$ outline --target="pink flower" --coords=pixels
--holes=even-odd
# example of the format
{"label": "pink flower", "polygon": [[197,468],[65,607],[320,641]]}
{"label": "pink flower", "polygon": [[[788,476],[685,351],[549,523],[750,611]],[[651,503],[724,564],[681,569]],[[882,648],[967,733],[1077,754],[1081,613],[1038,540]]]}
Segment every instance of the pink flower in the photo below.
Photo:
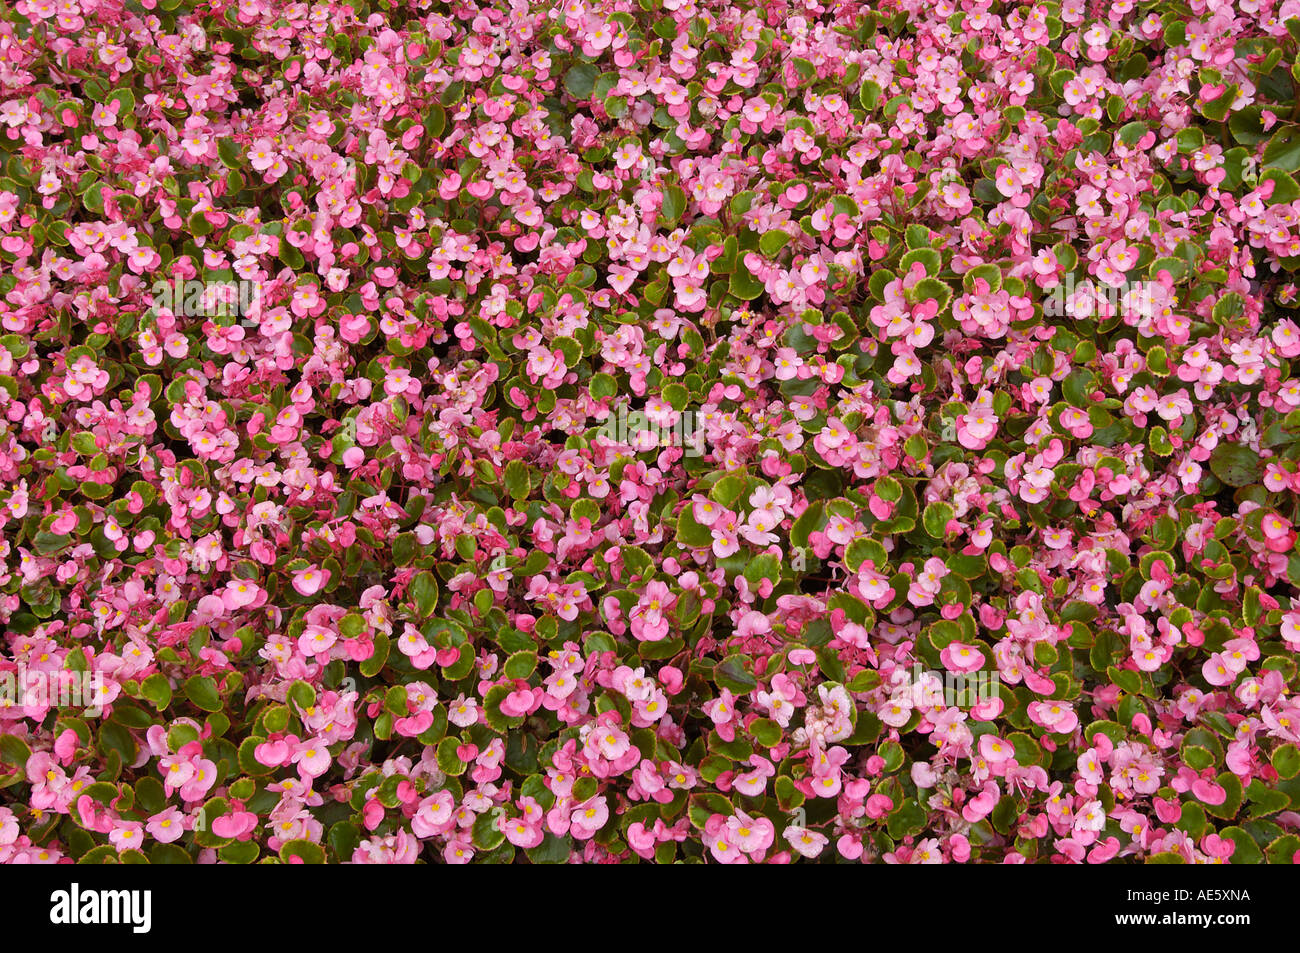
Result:
{"label": "pink flower", "polygon": [[975,413],[959,415],[956,422],[956,434],[958,441],[962,446],[975,450],[982,449],[997,431],[998,418],[988,411],[980,411]]}
{"label": "pink flower", "polygon": [[536,710],[538,703],[533,690],[525,689],[517,689],[506,696],[500,703],[501,712],[508,717],[522,717]]}
{"label": "pink flower", "polygon": [[609,813],[604,796],[598,796],[574,807],[570,816],[570,832],[576,840],[587,840],[603,827],[609,817]]}
{"label": "pink flower", "polygon": [[522,818],[515,819],[502,819],[502,829],[510,843],[521,849],[529,849],[537,846],[542,843],[545,835],[540,823],[529,824]]}
{"label": "pink flower", "polygon": [[670,622],[667,615],[676,604],[677,598],[665,583],[654,579],[647,584],[643,594],[630,614],[630,623],[633,636],[639,640],[652,642],[664,639],[670,633]]}
{"label": "pink flower", "polygon": [[184,817],[176,807],[170,806],[163,811],[149,817],[145,827],[149,835],[161,843],[171,843],[179,839],[186,831]]}
{"label": "pink flower", "polygon": [[807,858],[814,858],[818,856],[828,842],[828,838],[818,832],[802,827],[791,825],[783,831],[783,837],[797,853]]}
{"label": "pink flower", "polygon": [[990,779],[984,785],[979,793],[974,797],[967,800],[962,810],[962,817],[969,823],[977,823],[993,811],[1000,797],[1000,791],[998,785]]}
{"label": "pink flower", "polygon": [[754,611],[748,611],[741,619],[736,631],[739,636],[746,638],[756,635],[764,635],[772,631],[769,619],[762,613]]}
{"label": "pink flower", "polygon": [[985,656],[976,647],[955,641],[948,644],[940,653],[941,662],[948,671],[959,674],[966,674],[980,670],[985,665]]}
{"label": "pink flower", "polygon": [[769,819],[764,817],[753,818],[742,811],[738,811],[735,815],[726,820],[727,839],[736,847],[748,854],[757,854],[766,850],[773,844],[775,837],[774,823]]}
{"label": "pink flower", "polygon": [[222,600],[227,609],[235,609],[249,606],[255,603],[262,592],[258,585],[247,580],[232,580],[227,583],[222,595]]}
{"label": "pink flower", "polygon": [[294,573],[292,579],[293,588],[302,596],[311,596],[319,592],[328,581],[330,575],[328,570],[319,569],[314,565]]}
{"label": "pink flower", "polygon": [[139,822],[120,820],[115,822],[108,834],[109,840],[116,849],[120,851],[131,849],[137,850],[141,849],[143,843],[144,825]]}
{"label": "pink flower", "polygon": [[1192,783],[1191,791],[1197,799],[1212,806],[1216,806],[1225,802],[1227,797],[1227,791],[1215,781],[1204,778],[1199,778]]}
{"label": "pink flower", "polygon": [[1295,544],[1297,534],[1289,521],[1277,514],[1271,514],[1264,517],[1261,522],[1260,527],[1265,539],[1265,545],[1270,551],[1284,553],[1290,551]]}
{"label": "pink flower", "polygon": [[1036,724],[1047,729],[1053,733],[1067,734],[1073,732],[1080,722],[1073,706],[1059,702],[1032,702],[1027,709],[1030,719]]}
{"label": "pink flower", "polygon": [[1063,427],[1070,432],[1072,436],[1078,439],[1085,439],[1092,435],[1094,429],[1086,412],[1074,407],[1068,407],[1061,412],[1060,422]]}
{"label": "pink flower", "polygon": [[1202,675],[1211,685],[1222,686],[1231,684],[1235,679],[1237,674],[1222,653],[1214,653],[1202,664]]}
{"label": "pink flower", "polygon": [[291,762],[297,764],[300,775],[306,779],[314,778],[324,773],[328,768],[332,760],[324,739],[317,738],[302,742],[297,747],[291,757]]}
{"label": "pink flower", "polygon": [[1014,750],[1010,744],[993,735],[985,734],[980,737],[979,742],[980,753],[986,761],[995,764],[1014,758]]}

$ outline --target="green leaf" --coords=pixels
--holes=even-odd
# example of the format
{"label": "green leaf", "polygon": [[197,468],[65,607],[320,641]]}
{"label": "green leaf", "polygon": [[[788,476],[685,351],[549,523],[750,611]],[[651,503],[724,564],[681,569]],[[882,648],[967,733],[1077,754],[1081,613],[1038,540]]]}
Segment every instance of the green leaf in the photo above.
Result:
{"label": "green leaf", "polygon": [[883,94],[882,88],[879,84],[872,80],[866,80],[861,89],[859,98],[861,106],[868,111],[874,110],[878,104]]}
{"label": "green leaf", "polygon": [[1268,863],[1289,865],[1293,863],[1293,859],[1297,852],[1300,852],[1300,837],[1294,834],[1288,834],[1277,838],[1268,844],[1266,851]]}
{"label": "green leaf", "polygon": [[1243,797],[1243,789],[1240,779],[1234,774],[1226,771],[1219,774],[1216,780],[1217,784],[1223,788],[1226,793],[1226,798],[1221,804],[1215,805],[1206,804],[1205,809],[1208,814],[1221,819],[1228,820],[1234,818],[1240,808]]}
{"label": "green leaf", "polygon": [[1217,478],[1229,486],[1240,487],[1258,482],[1262,474],[1262,468],[1258,455],[1243,444],[1227,443],[1219,443],[1211,453],[1209,461],[1210,469]]}
{"label": "green leaf", "polygon": [[656,642],[642,642],[638,644],[637,653],[640,658],[648,660],[664,660],[675,656],[685,648],[685,642],[680,638],[667,638]]}
{"label": "green leaf", "polygon": [[1174,852],[1162,852],[1150,855],[1146,858],[1145,863],[1154,865],[1167,864],[1187,864],[1186,860],[1181,854]]}
{"label": "green leaf", "polygon": [[1244,300],[1241,295],[1235,292],[1231,292],[1218,300],[1213,307],[1212,314],[1216,322],[1223,324],[1233,320],[1242,314],[1244,307]]}
{"label": "green leaf", "polygon": [[1230,83],[1218,97],[1213,100],[1199,104],[1199,111],[1206,117],[1217,122],[1221,122],[1226,119],[1228,113],[1240,90],[1238,86]]}
{"label": "green leaf", "polygon": [[259,858],[261,847],[254,841],[230,843],[218,849],[218,856],[225,862],[231,864],[252,864]]}
{"label": "green leaf", "polygon": [[1272,765],[1280,777],[1287,780],[1293,779],[1300,774],[1300,748],[1291,743],[1286,743],[1275,750],[1272,755],[1271,760]]}
{"label": "green leaf", "polygon": [[940,313],[945,311],[952,297],[952,289],[948,284],[936,278],[927,277],[920,280],[912,289],[911,296],[917,303],[933,299],[937,304]]}
{"label": "green leaf", "polygon": [[536,847],[525,849],[525,854],[531,863],[538,864],[562,864],[567,862],[572,850],[572,842],[570,836],[558,837],[548,832],[541,844]]}
{"label": "green leaf", "polygon": [[300,679],[294,681],[289,687],[287,694],[288,698],[301,710],[305,710],[315,704],[317,696],[315,688],[309,683]]}
{"label": "green leaf", "polygon": [[[904,254],[900,262],[900,269],[905,274],[910,272],[912,265],[919,262],[923,266],[928,277],[936,277],[942,269],[942,259],[940,253],[929,247],[913,249]],[[1000,283],[997,268],[992,268],[988,274],[981,273],[972,277],[987,277],[991,276]],[[996,286],[990,289],[996,291]],[[990,282],[991,287],[994,282]]]}
{"label": "green leaf", "polygon": [[366,677],[374,677],[382,670],[387,660],[390,650],[390,637],[382,631],[375,633],[373,641],[373,652],[371,656],[360,663],[359,668],[362,675]]}
{"label": "green leaf", "polygon": [[728,474],[716,482],[709,493],[710,498],[728,508],[733,507],[745,492],[746,484],[744,477],[736,474]]}
{"label": "green leaf", "polygon": [[1147,442],[1153,453],[1159,456],[1168,456],[1173,453],[1174,447],[1168,436],[1168,432],[1164,427],[1157,425],[1150,428]]}
{"label": "green leaf", "polygon": [[350,860],[352,855],[362,838],[360,830],[355,823],[348,821],[340,821],[331,826],[328,836],[328,841],[337,861],[342,862]]}
{"label": "green leaf", "polygon": [[457,748],[461,743],[459,738],[452,736],[447,736],[437,745],[436,758],[440,769],[446,774],[456,776],[463,774],[467,767],[466,763],[461,761],[457,753]]}
{"label": "green leaf", "polygon": [[536,651],[530,650],[525,650],[510,655],[504,664],[502,670],[506,677],[513,679],[526,679],[535,671],[538,659]]}
{"label": "green leaf", "polygon": [[676,185],[670,184],[663,187],[663,200],[660,215],[661,220],[670,227],[676,224],[684,213],[686,206],[686,197],[682,188]]}
{"label": "green leaf", "polygon": [[617,73],[611,71],[600,74],[593,85],[592,98],[603,102],[608,96],[611,90],[617,85],[619,77]]}
{"label": "green leaf", "polygon": [[775,584],[780,582],[781,576],[779,559],[770,553],[762,553],[750,560],[743,573],[747,581],[753,586],[759,585],[760,581],[765,578]]}
{"label": "green leaf", "polygon": [[512,498],[517,501],[527,498],[530,492],[530,478],[527,466],[522,460],[514,459],[507,463],[504,473],[505,488]]}
{"label": "green leaf", "polygon": [[719,687],[729,690],[738,695],[745,694],[757,687],[757,679],[745,668],[746,656],[734,655],[715,666],[713,674],[714,681]]}
{"label": "green leaf", "polygon": [[483,850],[495,850],[505,839],[505,835],[498,825],[498,819],[501,814],[501,808],[495,808],[484,812],[477,817],[472,826],[472,838],[474,845]]}
{"label": "green leaf", "polygon": [[1167,271],[1174,281],[1178,281],[1186,275],[1188,266],[1182,259],[1170,257],[1160,257],[1151,262],[1147,271],[1148,277],[1153,279],[1157,277],[1160,271]]}
{"label": "green leaf", "polygon": [[364,616],[357,612],[348,612],[340,618],[338,624],[339,631],[344,639],[353,639],[362,635],[366,628],[366,622]]}
{"label": "green leaf", "polygon": [[584,100],[591,97],[598,74],[597,68],[588,64],[580,63],[568,69],[563,80],[566,91],[575,99]]}
{"label": "green leaf", "polygon": [[678,543],[689,548],[698,548],[712,546],[712,535],[710,529],[699,524],[695,518],[691,506],[685,506],[678,516],[676,538]]}
{"label": "green leaf", "polygon": [[1261,163],[1264,168],[1274,167],[1287,172],[1300,172],[1300,127],[1295,124],[1286,124],[1275,132],[1264,151]]}
{"label": "green leaf", "polygon": [[234,139],[227,137],[218,138],[218,151],[221,162],[229,168],[236,168],[240,165],[241,151]]}
{"label": "green leaf", "polygon": [[101,215],[105,212],[105,207],[103,194],[105,187],[102,182],[94,182],[86,191],[82,197],[83,203],[87,209],[96,214]]}
{"label": "green leaf", "polygon": [[41,555],[50,556],[58,554],[71,543],[71,536],[62,534],[53,534],[46,531],[40,531],[35,534],[33,542],[35,550]]}
{"label": "green leaf", "polygon": [[279,853],[280,858],[283,863],[292,863],[294,858],[304,864],[325,864],[325,851],[320,845],[305,839],[296,839],[287,842],[281,846]]}
{"label": "green leaf", "polygon": [[183,848],[176,844],[157,844],[150,851],[149,856],[152,865],[177,865],[192,864],[193,860]]}
{"label": "green leaf", "polygon": [[1290,806],[1291,798],[1284,792],[1267,787],[1256,778],[1247,788],[1245,793],[1250,806],[1247,814],[1252,818],[1258,818],[1276,814]]}
{"label": "green leaf", "polygon": [[1233,841],[1237,847],[1230,859],[1231,864],[1258,864],[1264,862],[1264,856],[1259,846],[1246,830],[1238,826],[1227,826],[1220,831],[1220,836]]}
{"label": "green leaf", "polygon": [[779,744],[782,736],[782,729],[778,723],[770,719],[760,718],[751,723],[749,729],[755,740],[761,745],[766,748],[774,747]]}
{"label": "green leaf", "polygon": [[790,241],[791,237],[788,233],[780,229],[773,229],[762,234],[759,240],[759,248],[764,257],[774,258],[781,249]]}
{"label": "green leaf", "polygon": [[1263,129],[1261,118],[1262,107],[1258,105],[1252,105],[1233,113],[1229,119],[1229,127],[1235,140],[1245,146],[1252,147],[1268,138],[1268,134]]}
{"label": "green leaf", "polygon": [[1274,189],[1268,201],[1271,205],[1288,204],[1300,197],[1300,186],[1293,177],[1286,172],[1276,168],[1268,168],[1263,171],[1259,178],[1260,187],[1267,181],[1274,182]]}
{"label": "green leaf", "polygon": [[155,708],[160,711],[166,708],[172,699],[172,689],[166,676],[159,672],[155,672],[144,680],[141,686],[141,692],[142,696],[153,703]]}
{"label": "green leaf", "polygon": [[200,709],[209,712],[219,711],[223,706],[221,697],[214,679],[208,676],[193,676],[184,683],[183,690],[187,698]]}
{"label": "green leaf", "polygon": [[1138,142],[1148,131],[1148,125],[1144,122],[1138,121],[1129,123],[1120,128],[1118,135],[1119,140],[1126,146],[1131,147],[1135,146]]}
{"label": "green leaf", "polygon": [[764,287],[762,283],[752,275],[746,267],[738,267],[730,274],[729,285],[729,290],[731,294],[742,300],[751,301],[759,297],[763,293]]}
{"label": "green leaf", "polygon": [[31,756],[31,749],[24,740],[14,735],[0,735],[0,762],[17,767],[20,771],[24,769],[27,761]]}
{"label": "green leaf", "polygon": [[820,669],[827,679],[833,682],[842,683],[845,677],[843,664],[838,653],[825,645],[816,650],[816,657]]}
{"label": "green leaf", "polygon": [[915,799],[907,798],[890,814],[887,823],[887,828],[891,837],[897,840],[907,836],[913,836],[924,830],[928,819],[928,812],[920,806]]}
{"label": "green leaf", "polygon": [[437,604],[439,592],[436,580],[431,572],[425,570],[416,574],[412,579],[409,590],[414,602],[418,618],[425,619],[430,617]]}
{"label": "green leaf", "polygon": [[926,505],[923,513],[922,522],[926,533],[934,539],[943,539],[945,535],[945,529],[949,521],[954,518],[955,511],[951,504],[941,501],[937,501]]}

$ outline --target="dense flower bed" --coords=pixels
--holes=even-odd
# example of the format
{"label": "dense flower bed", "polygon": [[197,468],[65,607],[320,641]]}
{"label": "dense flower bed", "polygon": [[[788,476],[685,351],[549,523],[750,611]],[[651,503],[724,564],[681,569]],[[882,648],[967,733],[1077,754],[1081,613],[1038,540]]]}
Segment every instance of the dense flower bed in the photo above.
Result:
{"label": "dense flower bed", "polygon": [[273,2],[269,0],[17,0],[0,14],[0,862],[674,862],[1291,862],[1300,850],[1300,704],[1297,700],[1300,386],[1292,272],[1300,260],[1299,0],[798,3],[671,0]]}

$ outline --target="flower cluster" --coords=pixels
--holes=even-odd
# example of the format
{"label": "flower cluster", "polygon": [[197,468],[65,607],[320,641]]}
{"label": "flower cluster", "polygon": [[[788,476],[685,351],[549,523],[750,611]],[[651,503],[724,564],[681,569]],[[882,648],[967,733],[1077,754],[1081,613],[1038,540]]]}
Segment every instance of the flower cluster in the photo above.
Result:
{"label": "flower cluster", "polygon": [[521,862],[1291,862],[1300,855],[1300,384],[1296,270],[1300,262],[1300,0],[760,0],[452,0],[58,0],[14,0],[0,19],[0,863]]}

